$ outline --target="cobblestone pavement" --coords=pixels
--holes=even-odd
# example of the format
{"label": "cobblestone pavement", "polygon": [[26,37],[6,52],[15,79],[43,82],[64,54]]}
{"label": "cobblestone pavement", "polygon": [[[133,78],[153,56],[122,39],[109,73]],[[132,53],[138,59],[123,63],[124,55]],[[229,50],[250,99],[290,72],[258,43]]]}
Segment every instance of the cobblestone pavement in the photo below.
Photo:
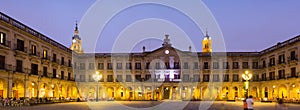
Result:
{"label": "cobblestone pavement", "polygon": [[[38,105],[34,106],[16,107],[0,107],[1,110],[139,110],[143,109],[148,110],[183,110],[181,109],[188,110],[207,110],[205,109],[212,110],[242,110],[243,104],[242,102],[227,102],[219,101],[215,102],[207,101],[190,101],[192,102],[184,101],[152,101],[154,102],[148,101],[101,101],[99,102],[74,102],[68,103],[50,104]],[[256,110],[274,110],[275,108],[275,103],[265,103],[255,102],[254,106]],[[288,110],[300,110],[300,104],[287,104]]]}

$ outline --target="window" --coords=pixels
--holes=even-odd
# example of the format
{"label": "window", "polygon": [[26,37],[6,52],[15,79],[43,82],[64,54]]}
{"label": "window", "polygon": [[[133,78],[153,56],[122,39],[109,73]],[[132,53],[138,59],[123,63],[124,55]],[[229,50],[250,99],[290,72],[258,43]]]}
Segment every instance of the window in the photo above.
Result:
{"label": "window", "polygon": [[291,51],[290,53],[290,57],[289,60],[297,60],[296,52],[295,51]]}
{"label": "window", "polygon": [[85,82],[85,75],[80,75],[80,82]]}
{"label": "window", "polygon": [[266,79],[266,73],[263,73],[262,76],[262,80],[265,81]]}
{"label": "window", "polygon": [[107,68],[108,70],[112,70],[113,68],[112,63],[107,63]]}
{"label": "window", "polygon": [[226,73],[223,77],[223,81],[226,82],[230,81],[229,80],[229,75],[227,74]]}
{"label": "window", "polygon": [[72,60],[68,60],[68,66],[71,67],[72,66],[71,61]]}
{"label": "window", "polygon": [[267,61],[263,60],[263,68],[266,68],[266,62]]}
{"label": "window", "polygon": [[145,79],[145,81],[151,81],[151,74],[146,74]]}
{"label": "window", "polygon": [[292,68],[291,69],[291,77],[296,77],[297,76],[296,73],[296,68],[294,67]]}
{"label": "window", "polygon": [[31,67],[31,74],[38,75],[38,65],[37,64],[33,64],[32,62]]}
{"label": "window", "polygon": [[66,64],[64,62],[64,57],[61,57],[61,65],[62,65]]}
{"label": "window", "polygon": [[209,67],[208,62],[204,62],[204,69],[209,69]]}
{"label": "window", "polygon": [[189,82],[189,75],[188,74],[184,74],[183,77],[182,81],[183,79],[183,82]]}
{"label": "window", "polygon": [[126,82],[132,82],[132,78],[131,75],[126,75]]}
{"label": "window", "polygon": [[189,69],[188,62],[184,62],[184,67],[182,68],[186,69]]}
{"label": "window", "polygon": [[141,75],[135,75],[135,81],[138,82],[142,82],[142,80]]}
{"label": "window", "polygon": [[71,78],[71,73],[68,73],[68,80],[72,79]]}
{"label": "window", "polygon": [[117,63],[117,69],[122,69],[122,63]]}
{"label": "window", "polygon": [[104,68],[104,64],[102,63],[98,63],[98,68],[99,70],[103,70]]}
{"label": "window", "polygon": [[43,50],[43,59],[47,59],[47,53],[48,55],[47,51],[48,50]]}
{"label": "window", "polygon": [[87,76],[89,77],[88,80],[90,82],[94,82],[94,80],[92,76],[92,75]]}
{"label": "window", "polygon": [[37,55],[36,50],[36,46],[34,45],[32,45],[31,50],[31,54],[33,55]]}
{"label": "window", "polygon": [[209,82],[209,78],[210,80],[209,75],[203,75],[203,81],[205,82]]}
{"label": "window", "polygon": [[117,79],[116,82],[122,82],[122,75],[117,75]]}
{"label": "window", "polygon": [[253,81],[259,81],[259,74],[254,74],[253,77]]}
{"label": "window", "polygon": [[285,77],[285,70],[283,69],[284,70],[280,70],[278,71],[279,77],[279,79],[284,79]]}
{"label": "window", "polygon": [[234,82],[238,82],[239,80],[239,75],[238,74],[234,74],[233,76],[233,80]]}
{"label": "window", "polygon": [[179,62],[174,62],[174,69],[180,69],[180,67]]}
{"label": "window", "polygon": [[126,63],[126,69],[132,69],[132,67],[131,63]]}
{"label": "window", "polygon": [[194,75],[193,77],[193,81],[196,82],[200,82],[200,75]]}
{"label": "window", "polygon": [[165,62],[165,65],[166,69],[170,69],[170,65],[169,62]]}
{"label": "window", "polygon": [[43,68],[43,76],[47,76],[45,77],[49,76],[47,74],[47,67],[45,65]]}
{"label": "window", "polygon": [[223,62],[223,69],[229,69],[229,67],[228,62]]}
{"label": "window", "polygon": [[151,69],[151,67],[150,62],[147,62],[146,65],[146,69]]}
{"label": "window", "polygon": [[6,42],[6,34],[2,32],[0,32],[0,44],[3,45],[7,45],[5,44]]}
{"label": "window", "polygon": [[275,80],[275,72],[269,72],[269,76],[270,80]]}
{"label": "window", "polygon": [[249,62],[243,62],[242,65],[243,70],[244,69],[248,69],[249,68],[248,63]]}
{"label": "window", "polygon": [[64,79],[64,71],[61,71],[61,79]]}
{"label": "window", "polygon": [[57,72],[56,74],[57,70],[55,69],[53,69],[53,76],[51,77],[56,78],[57,76]]}
{"label": "window", "polygon": [[239,69],[239,65],[238,62],[233,62],[233,69]]}
{"label": "window", "polygon": [[258,69],[258,62],[253,62],[252,67],[254,69]]}
{"label": "window", "polygon": [[156,63],[155,64],[155,69],[160,69],[160,63],[158,62]]}
{"label": "window", "polygon": [[217,62],[213,62],[213,69],[219,69],[219,63]]}
{"label": "window", "polygon": [[214,74],[213,77],[213,82],[219,82],[219,75],[218,74]]}
{"label": "window", "polygon": [[174,79],[180,79],[180,74],[174,74]]}
{"label": "window", "polygon": [[89,68],[90,70],[94,69],[94,63],[89,63]]}
{"label": "window", "polygon": [[23,72],[23,64],[22,60],[17,60],[16,63],[16,71],[19,72]]}
{"label": "window", "polygon": [[24,46],[24,41],[19,39],[17,39],[17,45],[16,50],[23,51],[24,52],[25,51]]}
{"label": "window", "polygon": [[194,62],[194,69],[199,69],[199,63],[198,62]]}
{"label": "window", "polygon": [[141,69],[141,63],[135,63],[135,69]]}
{"label": "window", "polygon": [[269,61],[269,66],[275,66],[275,58],[270,58]]}
{"label": "window", "polygon": [[0,54],[0,69],[5,69],[5,56],[1,56]]}
{"label": "window", "polygon": [[281,64],[285,63],[285,55],[283,54],[281,55],[279,55],[278,58],[279,59],[278,63]]}
{"label": "window", "polygon": [[85,63],[80,63],[80,69],[83,70],[85,69]]}
{"label": "window", "polygon": [[107,75],[107,82],[113,82],[113,75]]}
{"label": "window", "polygon": [[55,62],[56,62],[56,54],[53,54],[53,58],[52,61]]}

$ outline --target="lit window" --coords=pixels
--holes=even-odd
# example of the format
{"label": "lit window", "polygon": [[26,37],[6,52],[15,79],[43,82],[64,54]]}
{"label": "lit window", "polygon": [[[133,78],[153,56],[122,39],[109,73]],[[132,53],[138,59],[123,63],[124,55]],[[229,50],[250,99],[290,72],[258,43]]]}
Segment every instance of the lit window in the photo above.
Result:
{"label": "lit window", "polygon": [[0,32],[0,44],[5,44],[5,41],[6,37],[5,33]]}
{"label": "lit window", "polygon": [[32,45],[32,54],[35,55],[36,53],[36,46]]}
{"label": "lit window", "polygon": [[43,50],[43,58],[47,58],[47,50]]}

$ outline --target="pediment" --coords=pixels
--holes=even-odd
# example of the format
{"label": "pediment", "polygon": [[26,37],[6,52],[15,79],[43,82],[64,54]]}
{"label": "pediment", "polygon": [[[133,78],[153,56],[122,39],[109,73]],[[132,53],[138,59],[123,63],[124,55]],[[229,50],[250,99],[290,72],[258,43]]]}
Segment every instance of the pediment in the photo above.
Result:
{"label": "pediment", "polygon": [[167,57],[172,56],[176,57],[183,56],[188,56],[190,55],[188,54],[192,52],[188,52],[182,51],[173,47],[169,46],[166,46],[159,48],[155,50],[147,52],[144,53],[146,53],[145,56],[148,57]]}

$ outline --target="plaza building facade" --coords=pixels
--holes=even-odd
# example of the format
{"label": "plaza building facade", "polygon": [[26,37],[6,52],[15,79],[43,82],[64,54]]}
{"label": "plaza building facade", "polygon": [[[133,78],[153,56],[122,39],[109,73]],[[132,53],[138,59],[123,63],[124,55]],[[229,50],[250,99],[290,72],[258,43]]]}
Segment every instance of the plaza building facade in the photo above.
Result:
{"label": "plaza building facade", "polygon": [[71,61],[72,63],[72,50],[60,44],[46,36],[38,32],[14,19],[0,12],[0,96],[6,98],[17,97],[15,98],[26,97],[57,97],[55,98],[64,97],[72,97],[77,98],[77,88],[74,82],[73,71]]}
{"label": "plaza building facade", "polygon": [[[246,91],[256,99],[269,100],[279,98],[300,99],[299,90],[299,62],[298,57],[299,51],[299,41],[300,35],[266,49],[259,52],[213,52],[211,47],[212,39],[207,34],[202,42],[203,48],[207,52],[192,52],[189,46],[186,52],[172,47],[168,34],[166,34],[162,47],[148,52],[144,46],[141,53],[89,53],[81,54],[73,59],[76,66],[74,71],[76,76],[76,82],[81,96],[88,98],[94,98],[98,95],[99,99],[131,100],[221,100],[232,100],[244,98]],[[247,71],[253,76],[250,80],[249,89],[245,89],[244,81],[241,75]],[[92,76],[97,72],[103,76],[99,83],[98,94],[97,93],[97,84]]]}
{"label": "plaza building facade", "polygon": [[[213,52],[212,45],[212,38],[207,33],[202,42],[202,48],[203,52],[193,52],[191,47],[187,47],[187,50],[181,50],[174,48],[171,44],[170,36],[166,35],[160,48],[149,51],[144,46],[140,52],[128,53],[84,53],[82,46],[82,40],[79,34],[79,30],[76,24],[72,40],[72,44],[70,48],[64,46],[23,24],[0,12],[0,96],[7,97],[81,97],[89,99],[93,99],[97,98],[105,100],[111,99],[118,100],[217,100],[233,100],[239,98],[244,98],[246,91],[255,98],[266,99],[283,98],[296,99],[300,99],[299,65],[299,43],[300,35],[258,52]],[[253,75],[250,81],[249,89],[245,89],[244,81],[241,75],[247,71]],[[95,81],[95,74],[98,73],[102,76],[99,81]]]}

